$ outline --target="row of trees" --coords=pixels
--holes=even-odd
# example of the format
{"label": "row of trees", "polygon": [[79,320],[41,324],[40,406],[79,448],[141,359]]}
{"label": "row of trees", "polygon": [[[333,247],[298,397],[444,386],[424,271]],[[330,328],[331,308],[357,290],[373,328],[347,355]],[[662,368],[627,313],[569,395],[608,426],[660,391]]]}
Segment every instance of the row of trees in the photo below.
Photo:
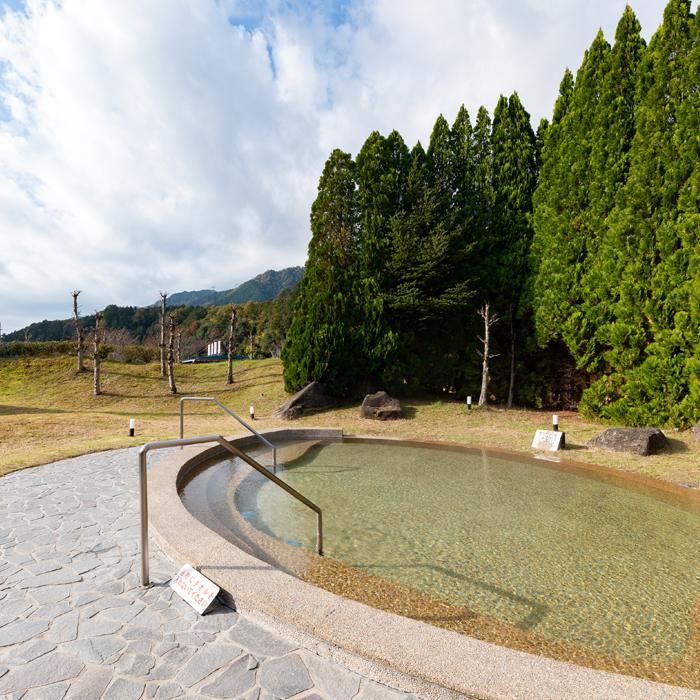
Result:
{"label": "row of trees", "polygon": [[[251,336],[255,356],[274,357],[279,356],[291,323],[294,303],[299,293],[298,284],[281,292],[276,298],[261,302],[249,302],[238,307],[233,351],[236,356],[250,354]],[[161,346],[162,310],[160,304],[148,307],[124,307],[109,305],[104,309],[101,324],[101,335],[103,343],[117,346],[115,357],[130,357],[128,349],[136,346],[157,347]],[[167,312],[172,314],[177,329],[175,335],[175,349],[176,361],[196,356],[202,353],[207,343],[223,339],[228,349],[229,304],[211,307],[167,304]],[[39,322],[5,337],[8,342],[15,340],[42,342],[77,339],[75,312],[71,320]],[[95,318],[93,314],[79,317],[83,336],[94,335]]]}
{"label": "row of trees", "polygon": [[451,128],[442,116],[437,120],[426,153],[419,142],[410,152],[397,132],[371,135],[355,158],[336,149],[327,161],[312,210],[309,257],[283,359],[286,390],[294,391],[315,378],[324,381],[335,394],[360,393],[374,387],[392,391],[443,390],[475,395],[482,378],[492,381],[487,393],[505,403],[579,404],[586,412],[628,424],[686,425],[700,416],[700,222],[700,103],[700,19],[692,14],[689,0],[670,0],[662,24],[647,47],[633,11],[626,7],[611,47],[599,32],[575,77],[567,69],[550,124],[542,119],[536,134],[517,95],[500,99],[491,118],[482,106],[473,125],[463,107]]}
{"label": "row of trees", "polygon": [[540,184],[534,199],[531,306],[540,345],[561,339],[581,369],[590,375],[590,386],[584,393],[580,408],[601,417],[635,425],[661,424],[684,426],[700,417],[700,172],[700,18],[692,15],[689,0],[671,0],[665,9],[663,22],[647,47],[640,35],[640,24],[628,6],[618,26],[612,48],[599,33],[586,55],[575,79],[566,72],[544,144]]}
{"label": "row of trees", "polygon": [[462,396],[481,384],[482,366],[495,353],[478,339],[481,308],[487,330],[497,314],[510,320],[501,335],[501,346],[509,333],[515,345],[516,313],[528,272],[527,255],[532,235],[529,219],[537,180],[539,143],[516,92],[510,98],[500,97],[492,118],[482,106],[473,125],[464,106],[451,127],[441,115],[435,124],[426,153],[420,142],[410,151],[396,130],[387,137],[372,133],[356,158],[335,149],[326,164],[311,213],[312,237],[306,269],[287,344],[283,352],[285,387],[289,392],[319,378],[336,394],[361,393],[380,386],[391,391],[451,390]]}

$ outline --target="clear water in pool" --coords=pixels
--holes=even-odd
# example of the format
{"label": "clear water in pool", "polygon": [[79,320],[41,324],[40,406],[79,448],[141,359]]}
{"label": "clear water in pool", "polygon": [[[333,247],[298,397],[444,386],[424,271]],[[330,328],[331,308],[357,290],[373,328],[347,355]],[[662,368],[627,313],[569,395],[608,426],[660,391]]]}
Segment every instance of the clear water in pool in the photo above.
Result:
{"label": "clear water in pool", "polygon": [[[448,451],[390,445],[334,443],[317,444],[279,467],[278,475],[324,510],[324,554],[350,565],[522,629],[615,656],[649,662],[672,662],[683,656],[689,643],[693,600],[700,591],[700,518],[694,504],[651,488],[527,458],[519,459],[485,451]],[[235,507],[252,525],[266,533],[313,551],[315,546],[315,514],[253,470],[235,489]],[[222,482],[215,492],[226,495]],[[219,467],[225,482],[226,464]]]}

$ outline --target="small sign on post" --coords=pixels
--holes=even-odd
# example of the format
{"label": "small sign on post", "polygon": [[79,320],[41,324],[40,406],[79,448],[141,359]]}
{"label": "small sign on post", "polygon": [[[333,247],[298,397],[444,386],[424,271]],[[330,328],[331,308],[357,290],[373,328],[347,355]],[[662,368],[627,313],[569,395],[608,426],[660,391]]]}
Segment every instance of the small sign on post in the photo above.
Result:
{"label": "small sign on post", "polygon": [[171,581],[169,585],[173,589],[201,615],[210,607],[214,599],[221,589],[189,565],[185,565]]}
{"label": "small sign on post", "polygon": [[564,433],[559,431],[537,430],[532,445],[533,448],[554,451],[564,448]]}

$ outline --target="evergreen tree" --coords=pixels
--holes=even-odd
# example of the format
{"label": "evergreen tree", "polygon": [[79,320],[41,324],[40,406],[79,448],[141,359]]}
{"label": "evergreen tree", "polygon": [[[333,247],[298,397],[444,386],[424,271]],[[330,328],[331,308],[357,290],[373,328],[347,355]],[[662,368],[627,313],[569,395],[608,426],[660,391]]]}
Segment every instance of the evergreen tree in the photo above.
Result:
{"label": "evergreen tree", "polygon": [[285,388],[289,392],[297,391],[313,380],[322,381],[333,394],[342,395],[358,375],[364,374],[364,355],[360,330],[362,310],[358,293],[359,235],[359,221],[355,179],[355,164],[350,155],[335,149],[328,160],[319,183],[318,194],[311,211],[311,225],[312,237],[309,247],[309,256],[301,286],[299,299],[295,305],[293,322],[282,354]]}
{"label": "evergreen tree", "polygon": [[393,216],[391,224],[392,253],[386,267],[391,289],[386,295],[391,325],[401,333],[404,351],[399,360],[408,390],[428,387],[440,390],[450,383],[455,370],[455,353],[464,341],[463,324],[473,291],[468,279],[470,245],[468,226],[455,224],[455,217],[444,217],[444,193],[439,183],[426,187],[420,160],[415,158],[407,184],[407,208]]}
{"label": "evergreen tree", "polygon": [[595,257],[597,232],[588,220],[591,184],[591,156],[598,133],[595,128],[599,104],[608,67],[609,47],[600,31],[585,56],[572,90],[569,94],[570,73],[565,74],[552,126],[548,131],[541,180],[535,199],[534,223],[536,240],[533,247],[536,257],[537,278],[534,284],[535,319],[541,344],[561,337],[574,356],[578,357],[582,346],[590,336],[581,307],[583,300],[581,282]]}
{"label": "evergreen tree", "polygon": [[637,90],[636,131],[629,154],[631,165],[627,182],[620,190],[616,207],[608,218],[609,227],[601,257],[601,276],[608,280],[609,296],[614,305],[612,316],[599,335],[608,348],[604,356],[609,371],[587,392],[581,407],[604,417],[639,425],[656,422],[672,425],[685,425],[698,411],[688,402],[691,380],[690,371],[697,329],[690,325],[691,294],[694,276],[690,264],[695,233],[679,222],[679,200],[686,184],[692,179],[696,161],[682,157],[680,137],[685,123],[694,121],[683,105],[697,90],[697,75],[691,78],[695,20],[687,0],[671,0],[664,11],[664,21],[645,52],[638,71]]}
{"label": "evergreen tree", "polygon": [[487,109],[482,106],[478,111],[473,131],[472,161],[473,201],[471,208],[471,221],[479,240],[483,240],[486,236],[489,229],[494,197],[491,180],[491,167],[492,163],[491,144],[491,119]]}
{"label": "evergreen tree", "polygon": [[475,167],[475,147],[473,131],[468,113],[463,104],[449,133],[452,169],[451,180],[452,195],[456,215],[460,223],[464,223],[474,217],[477,201],[476,192],[477,194]]}
{"label": "evergreen tree", "polygon": [[406,183],[410,166],[410,154],[401,136],[394,130],[386,139],[377,132],[371,134],[358,155],[355,176],[358,185],[357,200],[362,225],[359,249],[359,292],[363,307],[362,336],[366,365],[364,378],[364,394],[377,382],[392,388],[403,380],[396,356],[396,349],[400,341],[392,331],[387,321],[382,294],[387,289],[386,262],[391,253],[390,230],[391,219],[403,206]]}
{"label": "evergreen tree", "polygon": [[485,302],[491,302],[497,314],[500,307],[501,318],[508,318],[509,337],[508,343],[511,360],[508,404],[512,406],[515,374],[515,318],[529,273],[528,258],[532,237],[531,219],[533,195],[537,184],[536,139],[530,123],[530,117],[522,105],[516,92],[507,100],[502,95],[495,110],[491,138],[491,185],[493,192],[493,208],[487,238],[490,250],[484,266],[488,276],[481,289]]}

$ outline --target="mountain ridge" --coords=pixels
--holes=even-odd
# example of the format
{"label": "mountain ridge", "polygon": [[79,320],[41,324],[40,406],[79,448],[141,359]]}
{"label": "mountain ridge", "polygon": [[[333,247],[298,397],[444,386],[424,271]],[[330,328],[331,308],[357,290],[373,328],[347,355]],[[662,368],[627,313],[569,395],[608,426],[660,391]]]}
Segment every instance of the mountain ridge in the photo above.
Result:
{"label": "mountain ridge", "polygon": [[293,286],[302,279],[305,267],[295,266],[278,271],[270,269],[232,289],[217,291],[213,289],[178,292],[168,296],[168,304],[175,305],[198,306],[219,306],[231,303],[244,304],[250,301],[264,301],[275,297],[283,290]]}

